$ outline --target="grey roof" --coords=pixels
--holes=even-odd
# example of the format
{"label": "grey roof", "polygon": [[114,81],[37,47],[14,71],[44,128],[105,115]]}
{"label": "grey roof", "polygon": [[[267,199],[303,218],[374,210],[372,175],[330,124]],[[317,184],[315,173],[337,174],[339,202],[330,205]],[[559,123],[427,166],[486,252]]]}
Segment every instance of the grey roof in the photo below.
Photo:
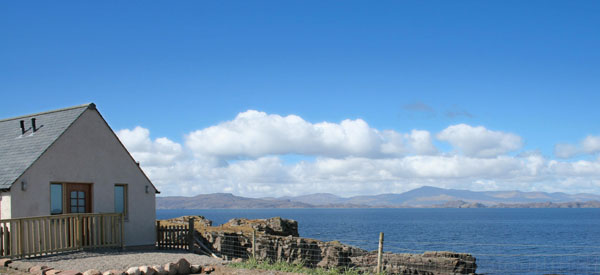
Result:
{"label": "grey roof", "polygon": [[[0,189],[8,189],[69,127],[86,109],[90,108],[94,109],[95,105],[91,103],[57,110],[23,116],[0,120]],[[20,125],[20,120],[24,120],[26,133],[23,135]],[[33,132],[31,118],[35,118],[37,131]]]}

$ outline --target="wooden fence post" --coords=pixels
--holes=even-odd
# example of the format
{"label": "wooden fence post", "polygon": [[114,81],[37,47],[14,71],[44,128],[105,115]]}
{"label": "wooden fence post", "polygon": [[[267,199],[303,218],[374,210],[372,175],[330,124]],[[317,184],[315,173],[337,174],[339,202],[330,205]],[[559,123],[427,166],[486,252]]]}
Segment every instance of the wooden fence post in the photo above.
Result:
{"label": "wooden fence post", "polygon": [[121,249],[124,249],[125,240],[124,239],[124,213],[122,213],[120,214],[121,232]]}
{"label": "wooden fence post", "polygon": [[195,231],[194,224],[194,218],[190,218],[188,222],[189,226],[188,239],[188,246],[189,252],[193,253],[194,251],[194,235]]}
{"label": "wooden fence post", "polygon": [[256,259],[256,232],[253,228],[252,233],[252,258],[255,259]]}
{"label": "wooden fence post", "polygon": [[382,232],[380,232],[379,241],[378,253],[377,262],[377,274],[381,274],[383,266],[382,265],[383,249],[384,233]]}
{"label": "wooden fence post", "polygon": [[83,219],[81,215],[77,215],[76,218],[77,227],[78,231],[78,249],[83,249]]}
{"label": "wooden fence post", "polygon": [[161,235],[160,226],[160,222],[158,219],[156,222],[156,244],[158,249],[161,249]]}
{"label": "wooden fence post", "polygon": [[24,253],[25,251],[23,245],[24,247],[24,235],[23,220],[21,219],[19,219],[18,228],[19,226],[18,235],[18,248],[19,254],[21,258],[24,258]]}

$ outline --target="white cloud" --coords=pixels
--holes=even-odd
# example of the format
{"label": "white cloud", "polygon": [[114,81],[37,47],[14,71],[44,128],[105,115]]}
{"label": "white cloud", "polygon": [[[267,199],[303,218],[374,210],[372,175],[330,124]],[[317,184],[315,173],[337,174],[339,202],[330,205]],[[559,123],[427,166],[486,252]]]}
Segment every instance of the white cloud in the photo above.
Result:
{"label": "white cloud", "polygon": [[600,152],[600,136],[593,136],[589,135],[584,139],[577,145],[569,144],[556,144],[554,150],[555,155],[560,158],[570,158],[578,155],[585,154],[595,154]]}
{"label": "white cloud", "polygon": [[156,139],[153,142],[150,138],[150,134],[149,130],[138,126],[132,130],[126,129],[121,130],[116,133],[119,138],[135,159],[147,166],[163,165],[167,165],[172,163],[183,155],[182,146],[164,137]]}
{"label": "white cloud", "polygon": [[436,137],[440,140],[449,142],[454,147],[463,152],[466,156],[481,157],[485,158],[490,157],[495,157],[521,148],[523,144],[521,137],[514,134],[497,131],[492,131],[480,126],[475,127],[464,124],[460,124],[450,126],[439,133]]}
{"label": "white cloud", "polygon": [[413,131],[409,134],[403,134],[390,130],[382,131],[372,128],[362,119],[350,120],[344,120],[340,123],[323,122],[319,123],[310,123],[295,115],[282,116],[250,110],[237,115],[235,119],[207,128],[195,131],[186,136],[186,146],[190,148],[195,155],[207,155],[229,159],[244,157],[254,158],[271,155],[295,154],[316,156],[339,157],[355,156],[360,157],[377,157],[396,156],[413,153],[420,154],[424,153],[431,154],[437,151],[431,141],[430,133],[423,131]]}
{"label": "white cloud", "polygon": [[582,142],[582,148],[585,153],[592,154],[600,152],[600,137],[598,136],[587,136]]}
{"label": "white cloud", "polygon": [[[297,116],[282,116],[253,111],[238,114],[235,119],[186,134],[184,145],[165,138],[151,139],[149,130],[141,127],[119,130],[117,134],[163,195],[192,195],[201,193],[230,192],[238,195],[257,197],[291,195],[326,192],[342,195],[374,194],[406,191],[423,185],[474,190],[524,190],[573,192],[577,190],[600,193],[600,160],[571,162],[547,159],[537,152],[526,152],[513,156],[506,153],[519,149],[522,144],[521,138],[515,135],[462,124],[450,126],[436,135],[439,139],[447,141],[463,154],[441,152],[432,144],[430,131],[414,130],[407,133],[372,128],[364,120],[345,120],[339,123],[310,123]],[[315,156],[314,160],[290,163],[283,160],[283,154],[301,154]],[[598,150],[593,136],[584,140],[580,146],[590,152]]]}

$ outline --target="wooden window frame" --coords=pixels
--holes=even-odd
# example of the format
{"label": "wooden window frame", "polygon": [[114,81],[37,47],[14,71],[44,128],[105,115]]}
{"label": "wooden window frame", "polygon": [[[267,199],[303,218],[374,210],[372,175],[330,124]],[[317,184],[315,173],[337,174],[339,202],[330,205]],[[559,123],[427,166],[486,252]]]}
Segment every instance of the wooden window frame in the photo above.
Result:
{"label": "wooden window frame", "polygon": [[[127,222],[128,221],[129,213],[129,206],[128,201],[129,203],[128,194],[129,196],[128,188],[128,184],[122,183],[116,183],[115,185],[114,183],[113,194],[114,197],[115,193],[115,187],[119,186],[123,187],[123,210],[124,218]],[[116,202],[116,196],[112,199],[114,199],[114,202]],[[116,209],[114,209],[115,211],[116,214]]]}
{"label": "wooden window frame", "polygon": [[[49,187],[49,203],[50,215],[59,215],[64,214],[65,210],[65,206],[64,189],[65,188],[64,183],[52,182],[50,182]],[[61,187],[61,212],[59,213],[52,213],[52,185],[60,185]]]}
{"label": "wooden window frame", "polygon": [[[94,207],[93,200],[94,196],[93,192],[94,188],[93,187],[93,183],[85,182],[50,182],[49,187],[48,200],[50,211],[50,215],[57,215],[68,214],[67,207],[68,206],[67,199],[70,199],[68,192],[66,192],[67,186],[70,184],[84,184],[89,185],[89,204],[90,206],[89,213],[94,213]],[[50,189],[52,184],[60,184],[62,189],[62,212],[59,214],[52,214],[51,203],[51,189]]]}

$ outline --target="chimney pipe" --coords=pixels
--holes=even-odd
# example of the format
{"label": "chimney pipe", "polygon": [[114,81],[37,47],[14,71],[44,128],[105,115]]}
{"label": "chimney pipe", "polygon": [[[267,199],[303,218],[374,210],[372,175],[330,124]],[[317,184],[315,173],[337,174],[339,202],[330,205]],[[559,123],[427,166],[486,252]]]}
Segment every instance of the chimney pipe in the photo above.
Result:
{"label": "chimney pipe", "polygon": [[33,132],[36,132],[37,131],[36,126],[36,118],[31,118],[31,121]]}
{"label": "chimney pipe", "polygon": [[26,131],[25,130],[25,125],[24,120],[20,120],[20,126],[22,133],[22,135],[24,135]]}

